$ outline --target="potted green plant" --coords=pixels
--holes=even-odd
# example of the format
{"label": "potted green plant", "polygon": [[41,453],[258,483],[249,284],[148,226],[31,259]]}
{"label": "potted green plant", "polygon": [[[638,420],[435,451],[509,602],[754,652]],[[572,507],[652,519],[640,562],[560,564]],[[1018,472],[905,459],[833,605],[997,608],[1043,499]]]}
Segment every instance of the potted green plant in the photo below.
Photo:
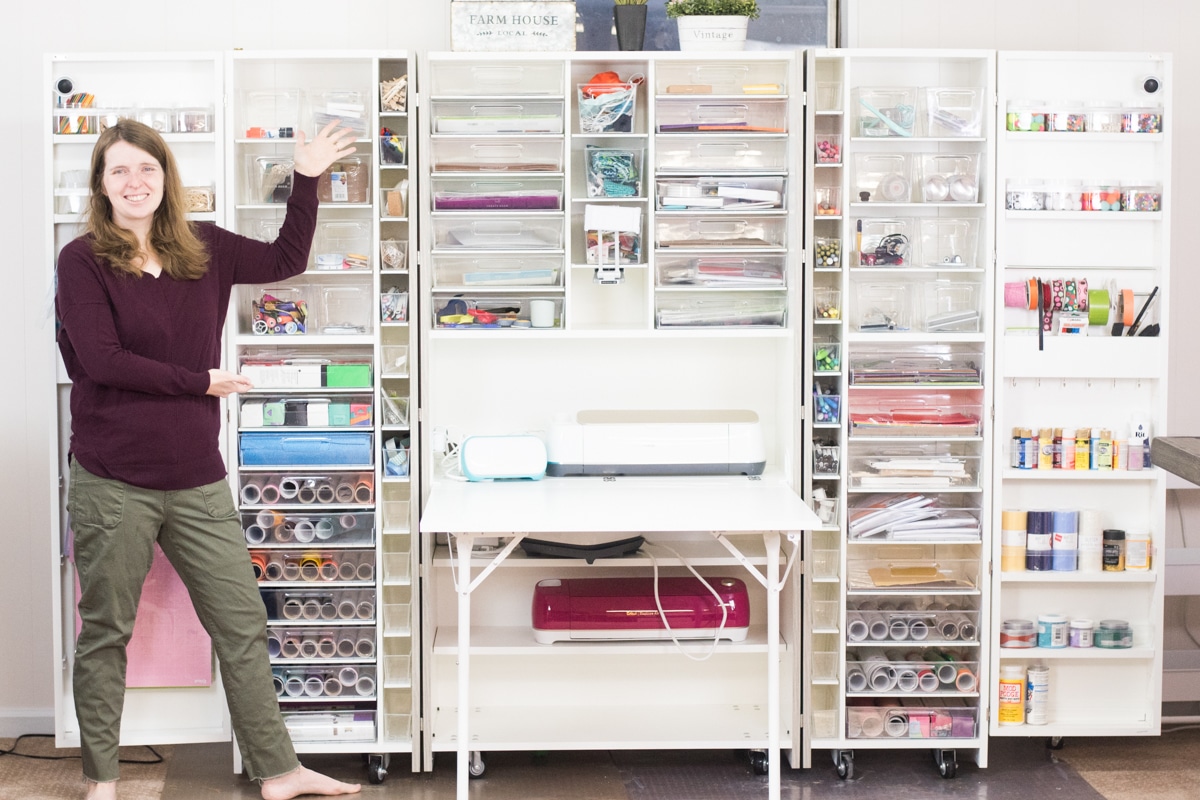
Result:
{"label": "potted green plant", "polygon": [[614,20],[618,46],[619,51],[643,50],[647,10],[647,0],[614,0]]}
{"label": "potted green plant", "polygon": [[757,0],[666,0],[666,13],[668,17],[676,19],[681,50],[743,50],[745,45],[746,31],[749,20],[759,16]]}

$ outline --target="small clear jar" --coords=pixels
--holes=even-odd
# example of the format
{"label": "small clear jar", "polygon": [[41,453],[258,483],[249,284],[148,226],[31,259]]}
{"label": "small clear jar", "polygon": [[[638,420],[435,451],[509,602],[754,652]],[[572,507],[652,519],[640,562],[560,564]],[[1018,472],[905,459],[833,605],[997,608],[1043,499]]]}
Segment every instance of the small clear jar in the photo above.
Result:
{"label": "small clear jar", "polygon": [[1009,619],[1002,622],[1000,633],[1000,648],[1032,648],[1037,646],[1037,630],[1033,621],[1022,619]]}
{"label": "small clear jar", "polygon": [[182,108],[175,111],[175,120],[174,131],[184,133],[212,133],[212,112],[206,108]]}
{"label": "small clear jar", "polygon": [[1118,133],[1122,131],[1123,110],[1119,103],[1114,101],[1100,100],[1088,102],[1088,115],[1087,128],[1090,133]]}
{"label": "small clear jar", "polygon": [[1009,103],[1006,113],[1006,130],[1017,132],[1038,132],[1046,130],[1046,122],[1045,103],[1041,101],[1029,100],[1014,100]]}
{"label": "small clear jar", "polygon": [[171,110],[166,108],[154,108],[149,107],[136,109],[135,118],[160,133],[173,133],[173,114]]}
{"label": "small clear jar", "polygon": [[1109,619],[1100,621],[1093,636],[1093,645],[1098,648],[1107,649],[1127,649],[1132,647],[1132,629],[1128,622],[1124,620]]}
{"label": "small clear jar", "polygon": [[1077,211],[1082,210],[1082,182],[1069,180],[1046,181],[1044,186],[1043,197],[1043,206],[1044,210],[1063,211]]}
{"label": "small clear jar", "polygon": [[817,267],[836,268],[841,266],[841,240],[837,238],[825,237],[817,237],[815,241],[815,255]]}
{"label": "small clear jar", "polygon": [[1156,134],[1162,132],[1162,109],[1147,107],[1125,108],[1121,120],[1121,131],[1125,133],[1151,133]]}
{"label": "small clear jar", "polygon": [[1009,181],[1006,187],[1006,209],[1016,211],[1035,211],[1044,210],[1045,204],[1044,186],[1041,181],[1021,180],[1019,181]]}
{"label": "small clear jar", "polygon": [[1048,104],[1048,109],[1046,113],[1046,130],[1053,132],[1083,132],[1087,130],[1087,117],[1082,103],[1072,102],[1057,102]]}
{"label": "small clear jar", "polygon": [[1082,211],[1121,211],[1121,198],[1122,194],[1120,186],[1116,182],[1105,180],[1094,180],[1085,182],[1082,193]]}
{"label": "small clear jar", "polygon": [[1160,186],[1147,182],[1139,182],[1132,185],[1122,187],[1122,210],[1126,211],[1147,212],[1158,212],[1162,210],[1162,190]]}

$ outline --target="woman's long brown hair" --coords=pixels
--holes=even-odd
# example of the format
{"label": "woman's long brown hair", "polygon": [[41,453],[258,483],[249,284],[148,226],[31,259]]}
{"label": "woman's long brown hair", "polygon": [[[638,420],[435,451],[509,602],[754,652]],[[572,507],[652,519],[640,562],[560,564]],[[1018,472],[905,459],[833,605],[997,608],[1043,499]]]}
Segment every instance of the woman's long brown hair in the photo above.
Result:
{"label": "woman's long brown hair", "polygon": [[165,273],[176,279],[193,280],[204,275],[208,267],[208,257],[205,247],[196,235],[186,217],[183,186],[173,154],[159,133],[145,124],[131,120],[122,119],[101,133],[92,154],[90,173],[90,204],[86,228],[91,235],[93,253],[108,262],[116,272],[140,276],[142,259],[136,235],[114,223],[111,202],[103,192],[103,181],[107,150],[118,141],[124,141],[144,151],[157,160],[163,171],[163,199],[153,218],[147,244],[159,261]]}

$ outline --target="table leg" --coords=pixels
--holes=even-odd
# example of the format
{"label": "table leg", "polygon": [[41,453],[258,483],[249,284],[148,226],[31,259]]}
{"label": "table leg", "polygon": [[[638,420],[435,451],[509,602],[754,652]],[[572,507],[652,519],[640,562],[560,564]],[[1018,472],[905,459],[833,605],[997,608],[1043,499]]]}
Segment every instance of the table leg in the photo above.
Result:
{"label": "table leg", "polygon": [[471,559],[475,537],[470,534],[456,534],[454,538],[454,545],[457,549],[458,635],[457,668],[457,717],[456,734],[457,750],[456,797],[460,800],[468,800],[470,750],[469,713],[470,645]]}
{"label": "table leg", "polygon": [[766,556],[767,622],[767,651],[768,667],[767,671],[768,757],[768,800],[779,800],[781,791],[780,771],[781,767],[779,689],[780,667],[780,604],[781,594],[779,560],[781,552],[781,534],[777,531],[764,532]]}

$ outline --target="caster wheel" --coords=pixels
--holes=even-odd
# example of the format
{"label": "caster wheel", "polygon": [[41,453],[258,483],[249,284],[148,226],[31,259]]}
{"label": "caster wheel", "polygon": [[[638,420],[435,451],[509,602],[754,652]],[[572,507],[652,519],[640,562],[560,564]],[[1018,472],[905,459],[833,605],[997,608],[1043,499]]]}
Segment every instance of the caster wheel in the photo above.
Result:
{"label": "caster wheel", "polygon": [[1047,748],[1051,750],[1062,750],[1065,744],[1064,737],[1059,736],[1048,737],[1047,744]]}
{"label": "caster wheel", "polygon": [[472,751],[470,757],[468,770],[469,774],[472,779],[482,777],[486,769],[486,765],[483,759],[482,753],[478,751]]}
{"label": "caster wheel", "polygon": [[834,751],[834,760],[837,774],[840,779],[849,781],[853,778],[854,768],[853,751]]}
{"label": "caster wheel", "polygon": [[763,751],[751,751],[749,755],[750,764],[755,775],[766,775],[769,771],[769,759],[767,753]]}
{"label": "caster wheel", "polygon": [[367,770],[369,783],[373,785],[377,785],[383,783],[387,776],[387,756],[375,755],[368,756]]}
{"label": "caster wheel", "polygon": [[955,777],[957,773],[957,765],[956,754],[954,750],[936,750],[932,753],[940,776],[945,779],[951,779]]}

